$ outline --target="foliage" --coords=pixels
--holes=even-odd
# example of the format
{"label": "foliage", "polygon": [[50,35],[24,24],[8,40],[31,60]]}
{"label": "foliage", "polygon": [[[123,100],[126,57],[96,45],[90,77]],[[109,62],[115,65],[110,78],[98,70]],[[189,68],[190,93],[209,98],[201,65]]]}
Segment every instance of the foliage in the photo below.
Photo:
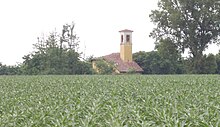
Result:
{"label": "foliage", "polygon": [[216,73],[220,74],[220,50],[219,52],[216,56],[216,60],[217,68],[217,72]]}
{"label": "foliage", "polygon": [[137,74],[134,68],[129,68],[127,73],[130,74]]}
{"label": "foliage", "polygon": [[185,68],[186,68],[186,72],[192,74],[192,73],[205,74],[213,74],[217,73],[217,67],[218,69],[217,60],[217,54],[216,56],[212,54],[208,54],[210,55],[204,55],[202,59],[200,61],[200,67],[199,71],[194,72],[193,67],[193,62],[192,58],[187,58],[189,59],[184,60]]}
{"label": "foliage", "polygon": [[19,66],[11,66],[3,65],[1,62],[0,65],[0,75],[16,75],[17,73],[17,75],[21,74],[21,72]]}
{"label": "foliage", "polygon": [[79,74],[84,74],[82,75],[88,74],[86,75],[90,74],[94,74],[95,73],[92,67],[92,66],[91,62],[85,61],[80,61],[77,66],[78,67],[77,70],[78,75]]}
{"label": "foliage", "polygon": [[112,74],[114,69],[114,67],[112,63],[104,61],[103,59],[99,59],[94,61],[95,62],[96,72],[99,74]]}
{"label": "foliage", "polygon": [[88,66],[88,63],[84,62],[85,61],[80,61],[80,53],[77,52],[78,46],[78,39],[77,35],[73,33],[74,24],[70,25],[69,26],[68,24],[63,26],[62,34],[60,35],[59,35],[55,32],[50,33],[50,34],[45,40],[45,37],[39,38],[38,39],[38,43],[34,44],[36,51],[23,57],[24,61],[22,67],[23,73],[26,74],[36,75],[39,74],[47,74],[51,75],[58,74],[69,74],[67,75],[76,74],[91,74],[91,67]]}
{"label": "foliage", "polygon": [[160,50],[161,52],[157,51],[145,52],[141,51],[133,54],[133,58],[136,63],[144,70],[143,74],[173,74],[178,73],[176,74],[182,73],[184,72],[181,61],[176,60],[176,61],[165,57],[170,57],[168,56],[164,57],[160,54],[163,52]]}
{"label": "foliage", "polygon": [[[144,70],[143,74],[154,74],[152,73],[156,72],[157,67],[159,66],[157,62],[158,62],[158,58],[159,60],[160,58],[157,52],[153,51],[152,52],[148,52],[140,51],[141,52],[134,53],[133,56],[134,61]],[[154,69],[153,67],[155,66],[156,68]]]}
{"label": "foliage", "polygon": [[202,73],[205,74],[212,74],[216,73],[217,67],[217,65],[215,55],[211,54],[210,53],[207,57],[206,54],[204,57],[205,61],[204,59],[204,64],[202,69]]}
{"label": "foliage", "polygon": [[192,75],[170,76],[162,76],[123,75],[119,76],[4,76],[0,77],[0,126],[4,127],[11,126],[21,127],[28,126],[86,126],[111,126],[115,127],[122,126],[140,126],[144,127],[149,126],[168,126],[172,127],[177,126],[210,126],[218,127],[220,122],[219,108],[220,102],[220,81],[218,75],[203,75],[199,76]]}
{"label": "foliage", "polygon": [[168,66],[165,66],[166,71],[164,72],[167,74],[176,74],[174,73],[180,74],[184,73],[184,70],[182,62],[181,54],[178,50],[178,46],[174,43],[172,41],[170,38],[165,38],[167,39],[162,39],[156,44],[155,48],[158,52],[162,59],[162,63],[163,62]]}
{"label": "foliage", "polygon": [[203,52],[207,48],[209,44],[218,42],[220,31],[219,18],[220,20],[220,4],[215,0],[161,0],[157,3],[159,8],[157,10],[153,10],[150,16],[151,20],[157,25],[155,29],[152,32],[150,36],[156,39],[156,41],[160,41],[162,39],[169,38],[177,45],[179,50],[184,52],[188,48],[192,57],[192,62],[193,62],[192,66],[195,73],[200,73],[202,70],[201,62],[203,58]]}
{"label": "foliage", "polygon": [[168,59],[169,60],[173,63],[174,63],[181,59],[181,55],[176,44],[172,42],[173,41],[169,38],[165,38],[167,39],[162,39],[159,41],[160,42],[156,44],[155,48],[158,52],[160,56],[164,59]]}

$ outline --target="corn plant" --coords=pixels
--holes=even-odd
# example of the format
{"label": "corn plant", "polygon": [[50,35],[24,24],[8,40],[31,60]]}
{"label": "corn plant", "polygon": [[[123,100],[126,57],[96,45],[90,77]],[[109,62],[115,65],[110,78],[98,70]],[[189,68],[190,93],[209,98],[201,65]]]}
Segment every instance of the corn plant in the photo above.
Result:
{"label": "corn plant", "polygon": [[220,126],[220,77],[217,75],[173,75],[159,76],[153,75],[149,76],[139,75],[124,75],[104,76],[98,75],[100,76],[4,76],[0,77],[0,126],[5,127],[34,127],[43,126],[48,127],[52,126],[57,127],[81,127],[129,127],[133,126],[142,127],[153,126],[184,127],[188,126],[203,127],[215,127]]}

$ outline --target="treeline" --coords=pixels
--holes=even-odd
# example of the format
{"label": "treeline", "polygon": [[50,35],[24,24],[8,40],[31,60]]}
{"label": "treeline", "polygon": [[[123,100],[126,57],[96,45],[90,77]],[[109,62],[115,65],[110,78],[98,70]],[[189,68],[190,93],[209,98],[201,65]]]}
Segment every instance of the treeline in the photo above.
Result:
{"label": "treeline", "polygon": [[3,65],[1,62],[0,64],[0,75],[20,75],[21,74],[20,69],[20,67],[18,66],[11,66]]}
{"label": "treeline", "polygon": [[64,75],[85,74],[92,74],[93,72],[92,68],[91,63],[84,60],[80,57],[81,53],[77,52],[77,51],[79,44],[78,38],[76,34],[74,34],[74,23],[70,25],[68,24],[64,25],[61,34],[59,34],[55,32],[50,33],[48,37],[38,37],[38,41],[34,46],[35,51],[29,54],[24,56],[23,58],[24,62],[19,65],[15,66],[8,66],[0,64],[0,75]]}
{"label": "treeline", "polygon": [[165,58],[160,55],[158,51],[153,51],[149,52],[139,51],[141,52],[134,53],[133,56],[134,56],[134,60],[141,66],[144,71],[143,74],[220,74],[220,53],[219,53],[216,55],[211,54],[205,55],[204,55],[202,60],[201,63],[201,67],[198,72],[198,70],[196,70],[196,71],[192,69],[193,67],[192,62],[192,58],[182,58],[175,62]]}
{"label": "treeline", "polygon": [[[97,74],[92,67],[91,58],[85,59],[81,57],[82,53],[78,52],[79,44],[79,39],[77,35],[73,32],[75,24],[70,24],[63,25],[62,33],[53,32],[49,34],[49,36],[38,37],[38,42],[34,46],[34,51],[24,56],[23,59],[24,60],[21,64],[14,66],[10,66],[4,65],[0,63],[0,75],[65,75],[88,74]],[[141,51],[133,54],[133,58],[144,70],[143,74],[220,74],[220,52],[214,56],[213,54],[203,55],[201,52],[199,59],[190,53],[190,55],[186,58],[182,57],[182,53],[181,49],[178,44],[174,42],[172,38],[167,37],[165,38],[160,38],[155,44],[155,50],[150,52]],[[100,74],[112,74],[113,68],[108,65],[104,62],[100,61],[98,65],[101,70],[99,70]]]}
{"label": "treeline", "polygon": [[[24,56],[24,61],[21,65],[17,66],[9,66],[0,64],[0,75],[65,75],[86,74],[96,74],[92,67],[90,60],[86,60],[84,61],[80,60],[80,54],[71,50],[67,50],[61,49],[57,47],[46,47],[44,53],[37,52]],[[220,74],[220,52],[215,55],[212,54],[204,55],[201,63],[201,67],[198,72],[198,70],[193,71],[192,59],[191,57],[187,58],[182,57],[171,50],[166,50],[169,52],[164,52],[160,50],[157,50],[148,52],[141,51],[133,54],[134,60],[141,66],[144,71],[143,74],[216,74]],[[111,69],[110,71],[108,66],[107,68],[105,63],[99,68],[103,68],[102,72],[104,72],[100,74],[111,74]],[[59,55],[62,50],[62,56]]]}
{"label": "treeline", "polygon": [[155,47],[155,51],[147,52],[145,52],[141,51],[133,54],[133,57],[136,62],[142,67],[144,71],[143,73],[146,74],[220,74],[220,50],[219,53],[215,55],[213,54],[203,55],[201,60],[197,63],[199,66],[195,68],[194,65],[194,57],[190,56],[186,58],[182,57],[181,53],[182,52],[178,50],[178,46],[175,44],[169,39],[163,39],[158,43],[157,43]]}
{"label": "treeline", "polygon": [[[61,36],[55,32],[53,32],[45,39],[44,37],[38,38],[38,43],[34,44],[34,49],[36,50],[29,54],[28,54],[23,57],[24,61],[19,65],[14,66],[10,66],[4,65],[0,63],[0,75],[65,75],[88,74],[96,74],[92,67],[91,58],[86,60],[81,58],[81,53],[77,52],[78,44],[78,36],[72,33],[71,32],[74,26],[74,24],[70,25],[64,25]],[[169,39],[161,39],[159,43],[156,43],[154,51],[147,52],[141,51],[133,54],[133,58],[144,70],[143,74],[220,74],[220,52],[214,56],[213,54],[203,55],[202,59],[196,64],[200,64],[196,69],[194,66],[194,58],[190,56],[186,58],[182,58],[181,51],[179,51],[178,46]],[[111,74],[113,69],[108,67],[105,62],[101,62],[99,68],[102,69],[100,74]]]}

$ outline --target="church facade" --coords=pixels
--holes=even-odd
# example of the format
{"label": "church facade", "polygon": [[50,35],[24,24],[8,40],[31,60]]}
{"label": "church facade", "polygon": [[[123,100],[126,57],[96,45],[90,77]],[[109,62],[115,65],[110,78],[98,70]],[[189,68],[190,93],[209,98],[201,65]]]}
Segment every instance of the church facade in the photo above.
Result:
{"label": "church facade", "polygon": [[93,69],[98,70],[96,65],[96,61],[99,59],[100,59],[104,60],[107,64],[110,63],[112,63],[113,64],[115,73],[119,73],[117,74],[124,73],[131,73],[129,72],[138,73],[142,73],[143,71],[143,70],[134,60],[133,62],[132,55],[132,30],[124,29],[126,30],[123,30],[119,31],[121,40],[120,43],[120,53],[114,53],[104,56],[97,58],[92,61]]}

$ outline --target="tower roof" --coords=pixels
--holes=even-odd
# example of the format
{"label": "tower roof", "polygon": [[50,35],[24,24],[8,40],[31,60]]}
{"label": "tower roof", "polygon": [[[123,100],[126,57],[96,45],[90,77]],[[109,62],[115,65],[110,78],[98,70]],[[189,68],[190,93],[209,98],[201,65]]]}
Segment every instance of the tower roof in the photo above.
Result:
{"label": "tower roof", "polygon": [[134,32],[131,30],[125,29],[120,31],[118,32]]}

